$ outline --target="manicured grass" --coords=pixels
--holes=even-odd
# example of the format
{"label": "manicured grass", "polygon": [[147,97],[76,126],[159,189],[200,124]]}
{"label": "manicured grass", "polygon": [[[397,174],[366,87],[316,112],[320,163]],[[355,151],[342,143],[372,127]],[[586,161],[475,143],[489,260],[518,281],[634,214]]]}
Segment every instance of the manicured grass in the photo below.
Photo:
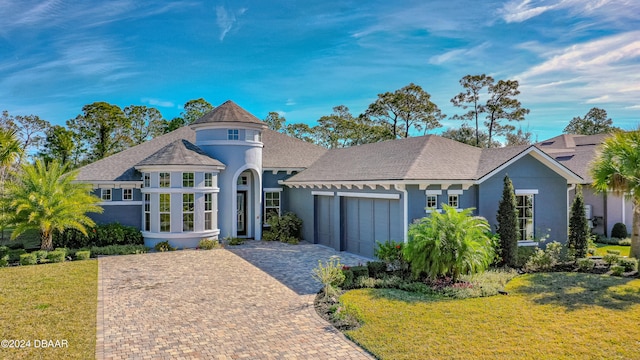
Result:
{"label": "manicured grass", "polygon": [[606,244],[596,243],[596,255],[599,256],[603,256],[607,254],[607,250],[619,250],[621,256],[629,256],[630,252],[630,246],[610,245]]}
{"label": "manicured grass", "polygon": [[[95,359],[96,335],[97,287],[98,264],[97,260],[87,260],[52,264],[0,268],[0,331],[0,340],[31,340],[31,347],[14,349],[0,348],[0,359]],[[61,340],[66,340],[69,345],[65,348],[35,348],[35,340]]]}
{"label": "manicured grass", "polygon": [[638,319],[640,319],[640,280],[579,273],[541,273],[521,276],[512,280],[507,286],[508,295],[458,300],[446,300],[418,296],[398,290],[382,289],[363,289],[346,292],[340,300],[365,323],[358,329],[346,332],[348,336],[381,359],[625,359],[638,358],[640,352]]}

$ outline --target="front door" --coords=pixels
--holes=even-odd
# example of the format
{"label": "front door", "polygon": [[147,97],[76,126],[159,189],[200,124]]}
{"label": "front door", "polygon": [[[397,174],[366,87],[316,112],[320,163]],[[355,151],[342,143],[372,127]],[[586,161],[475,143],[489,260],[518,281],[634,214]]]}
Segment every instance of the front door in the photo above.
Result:
{"label": "front door", "polygon": [[237,194],[237,236],[247,236],[247,226],[246,221],[247,217],[246,200],[247,191],[238,191]]}

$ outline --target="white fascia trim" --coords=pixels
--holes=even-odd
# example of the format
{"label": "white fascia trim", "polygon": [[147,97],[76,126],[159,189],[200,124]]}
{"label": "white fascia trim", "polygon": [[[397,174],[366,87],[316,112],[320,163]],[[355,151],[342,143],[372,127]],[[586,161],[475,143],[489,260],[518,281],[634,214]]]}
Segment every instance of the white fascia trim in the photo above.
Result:
{"label": "white fascia trim", "polygon": [[442,190],[425,190],[425,194],[428,195],[442,195]]}
{"label": "white fascia trim", "polygon": [[537,189],[516,189],[515,191],[515,195],[534,195],[539,193],[539,190]]}
{"label": "white fascia trim", "polygon": [[141,188],[143,184],[142,181],[74,181],[74,182],[91,184],[95,188],[105,189],[116,188]]}
{"label": "white fascia trim", "polygon": [[263,168],[263,173],[270,172],[275,175],[279,172],[286,172],[287,175],[291,175],[294,172],[300,172],[306,169],[307,168],[299,167],[294,167],[290,168]]}
{"label": "white fascia trim", "polygon": [[219,193],[220,189],[218,188],[143,188],[141,191],[142,194],[153,193]]}
{"label": "white fascia trim", "polygon": [[360,189],[367,187],[374,189],[379,186],[388,191],[392,187],[400,186],[415,185],[419,186],[420,190],[424,190],[431,185],[441,185],[444,187],[448,187],[452,185],[461,185],[465,190],[476,184],[473,180],[453,180],[382,180],[368,181],[364,180],[354,181],[298,181],[280,180],[279,183],[292,188],[329,188],[334,187],[338,189],[343,188],[349,189],[354,188]]}
{"label": "white fascia trim", "polygon": [[475,184],[480,184],[491,177],[525,156],[531,154],[535,158],[553,171],[566,179],[568,183],[573,184],[583,183],[584,179],[579,176],[557,161],[533,145],[532,145],[511,159],[477,180]]}
{"label": "white fascia trim", "polygon": [[442,213],[442,209],[427,208],[426,210],[425,208],[425,213],[431,213],[435,212]]}
{"label": "white fascia trim", "polygon": [[263,188],[263,192],[281,192],[284,190],[281,188]]}
{"label": "white fascia trim", "polygon": [[136,166],[135,169],[142,173],[161,172],[198,172],[217,173],[221,170],[225,169],[225,165],[146,165],[142,166]]}
{"label": "white fascia trim", "polygon": [[363,198],[384,199],[400,199],[400,194],[394,194],[372,193],[368,193],[346,192],[337,192],[338,197],[339,196],[346,197]]}
{"label": "white fascia trim", "polygon": [[325,196],[334,196],[335,194],[334,192],[326,191],[312,191],[311,193],[312,195]]}
{"label": "white fascia trim", "polygon": [[242,140],[205,140],[203,141],[198,141],[198,146],[208,145],[215,146],[239,146],[258,147],[262,147],[264,146],[262,142]]}
{"label": "white fascia trim", "polygon": [[103,201],[98,203],[99,206],[125,206],[129,205],[134,206],[134,205],[138,206],[142,205],[142,201],[137,201],[126,200],[122,201]]}
{"label": "white fascia trim", "polygon": [[463,190],[458,189],[456,190],[447,190],[447,194],[450,195],[461,195],[463,194]]}
{"label": "white fascia trim", "polygon": [[[190,127],[195,130],[204,129],[239,129],[247,130],[245,129],[265,130],[269,127],[266,124],[262,123],[238,122],[234,121],[221,121],[223,122],[207,123],[195,124],[191,124]],[[200,144],[200,142],[197,143]]]}
{"label": "white fascia trim", "polygon": [[215,229],[215,230],[199,232],[185,232],[181,233],[161,232],[149,232],[141,231],[143,238],[162,239],[173,239],[196,238],[204,238],[219,235],[220,233],[220,229]]}

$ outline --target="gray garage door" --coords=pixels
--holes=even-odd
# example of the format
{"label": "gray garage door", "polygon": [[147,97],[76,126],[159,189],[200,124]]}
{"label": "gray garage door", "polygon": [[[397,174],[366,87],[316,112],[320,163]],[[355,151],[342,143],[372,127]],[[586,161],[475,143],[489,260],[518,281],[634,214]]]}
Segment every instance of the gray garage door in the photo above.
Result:
{"label": "gray garage door", "polygon": [[391,199],[378,199],[345,197],[343,200],[343,231],[344,249],[349,252],[373,258],[376,241],[384,242],[388,240],[401,241],[403,240],[402,214],[399,200]]}
{"label": "gray garage door", "polygon": [[314,196],[315,208],[315,226],[314,230],[315,238],[315,243],[333,247],[333,226],[332,222],[334,198],[331,196],[323,196],[318,195]]}

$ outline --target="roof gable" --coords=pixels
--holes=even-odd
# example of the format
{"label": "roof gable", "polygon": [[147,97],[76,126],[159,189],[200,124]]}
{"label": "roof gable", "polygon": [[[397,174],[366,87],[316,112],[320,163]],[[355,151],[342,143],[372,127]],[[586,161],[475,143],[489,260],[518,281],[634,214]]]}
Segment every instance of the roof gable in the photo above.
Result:
{"label": "roof gable", "polygon": [[209,125],[221,123],[243,123],[257,125],[261,125],[266,127],[266,123],[262,121],[230,100],[229,100],[210,111],[191,124],[196,127],[204,125]]}
{"label": "roof gable", "polygon": [[179,139],[163,147],[151,155],[136,164],[136,168],[144,166],[173,165],[183,166],[186,165],[194,165],[209,166],[224,167],[224,164],[208,155],[201,149],[185,139]]}

